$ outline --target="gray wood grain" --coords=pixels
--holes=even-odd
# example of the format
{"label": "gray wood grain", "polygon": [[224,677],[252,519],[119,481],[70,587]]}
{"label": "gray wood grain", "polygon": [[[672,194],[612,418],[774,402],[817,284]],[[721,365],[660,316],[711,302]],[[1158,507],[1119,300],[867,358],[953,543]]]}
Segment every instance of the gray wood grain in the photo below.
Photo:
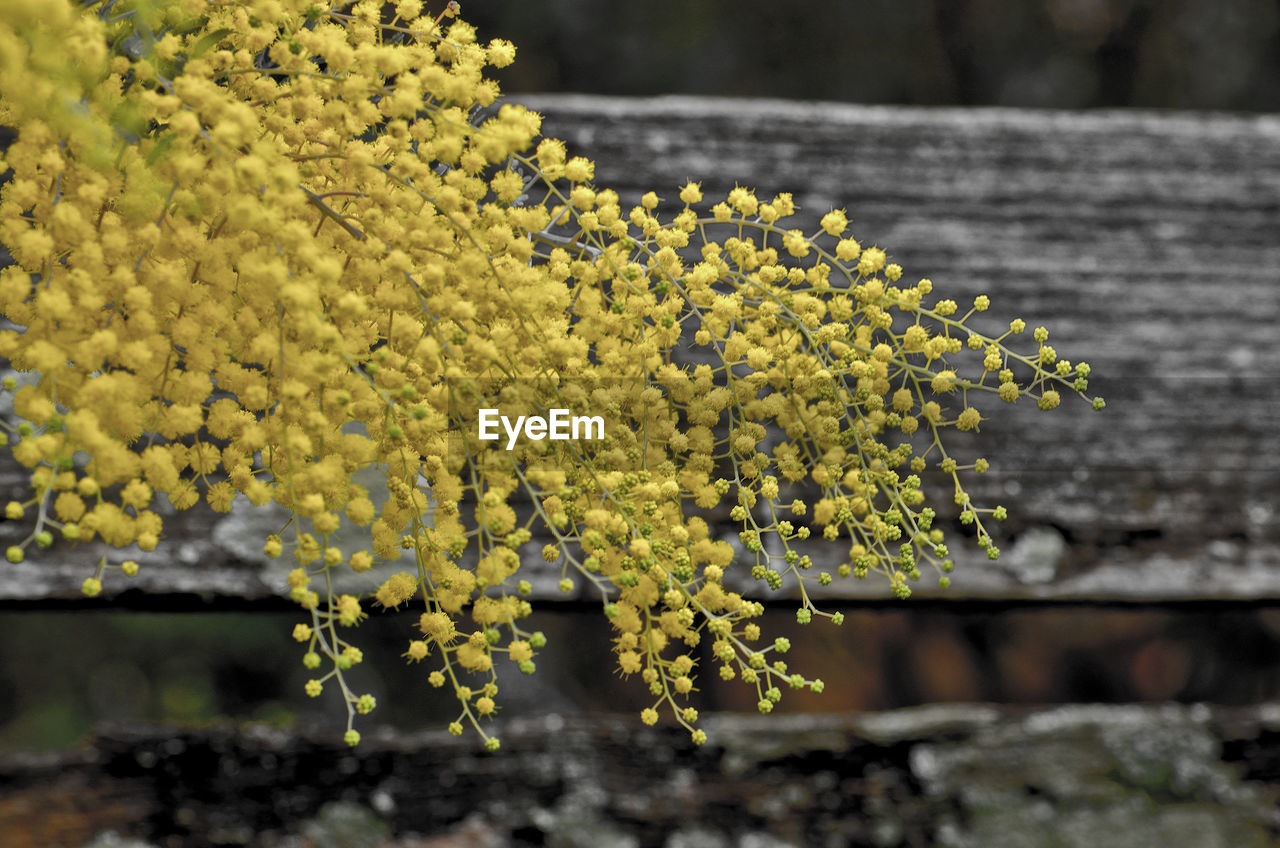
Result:
{"label": "gray wood grain", "polygon": [[[925,109],[698,98],[623,99],[568,95],[520,98],[546,116],[543,130],[597,161],[597,181],[633,199],[650,188],[672,200],[686,179],[700,180],[709,199],[743,183],[765,195],[793,191],[808,228],[830,207],[847,208],[857,239],[884,247],[911,279],[926,277],[961,304],[982,292],[992,298],[990,332],[1015,315],[1049,327],[1059,355],[1095,366],[1090,388],[1109,402],[1102,414],[1070,401],[1053,413],[997,404],[979,434],[956,434],[961,455],[986,455],[993,470],[970,481],[978,502],[1006,504],[1012,514],[997,542],[1006,554],[997,564],[954,539],[958,568],[945,598],[1021,601],[1280,600],[1280,204],[1280,117],[1141,112],[1060,112],[986,109]],[[283,576],[261,567],[242,522],[207,514],[170,529],[167,546],[149,558],[137,584],[172,596],[196,592],[223,600],[275,598]],[[58,548],[27,566],[0,568],[0,600],[72,599],[86,571],[82,552]],[[853,600],[885,597],[884,585],[836,583],[832,594]],[[0,479],[6,493],[19,481],[11,472]],[[17,530],[4,522],[0,535],[10,539]]]}

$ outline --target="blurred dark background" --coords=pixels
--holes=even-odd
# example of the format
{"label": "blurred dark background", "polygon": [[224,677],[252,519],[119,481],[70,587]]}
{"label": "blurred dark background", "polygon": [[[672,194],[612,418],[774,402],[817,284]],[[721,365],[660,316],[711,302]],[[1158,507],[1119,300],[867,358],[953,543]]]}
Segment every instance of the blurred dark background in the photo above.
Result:
{"label": "blurred dark background", "polygon": [[507,37],[518,45],[517,62],[497,75],[509,92],[583,92],[620,95],[694,94],[920,105],[989,105],[1054,108],[1135,107],[1170,109],[1268,111],[1280,108],[1280,4],[1273,0],[874,0],[842,2],[747,0],[654,0],[644,3],[595,3],[582,0],[468,0],[462,15],[479,26],[482,38]]}
{"label": "blurred dark background", "polygon": [[[793,644],[786,659],[794,670],[824,679],[823,694],[785,693],[779,712],[878,710],[941,702],[989,702],[1031,706],[1059,703],[1205,702],[1239,706],[1280,699],[1280,611],[1226,605],[1195,610],[1099,607],[990,608],[889,602],[879,608],[848,609],[841,628],[822,620],[799,627],[790,608],[769,609],[761,629],[771,637],[785,634]],[[101,722],[158,722],[201,725],[222,720],[249,721],[341,734],[346,713],[332,683],[318,700],[306,697],[302,686],[311,675],[301,664],[302,649],[289,635],[302,614],[225,612],[164,614],[121,611],[24,612],[10,609],[0,615],[0,750],[56,748],[74,744]],[[499,661],[502,708],[507,716],[606,711],[636,714],[652,701],[638,677],[622,679],[609,649],[612,633],[594,605],[549,612],[544,605],[531,622],[550,639],[533,676],[520,675],[511,664]],[[427,685],[430,660],[415,666],[401,658],[418,613],[375,613],[349,637],[364,650],[365,662],[347,674],[354,692],[375,694],[380,708],[359,723],[363,729],[386,723],[406,731],[438,728],[457,716],[450,694]],[[689,702],[701,710],[755,711],[755,687],[720,680],[708,644],[701,647],[699,687]]]}

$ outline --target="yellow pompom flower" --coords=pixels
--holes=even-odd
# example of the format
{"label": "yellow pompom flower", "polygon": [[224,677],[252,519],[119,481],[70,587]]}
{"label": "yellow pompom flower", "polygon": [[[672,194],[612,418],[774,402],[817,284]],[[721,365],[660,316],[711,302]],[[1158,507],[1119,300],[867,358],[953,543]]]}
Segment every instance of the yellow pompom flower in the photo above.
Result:
{"label": "yellow pompom flower", "polygon": [[516,48],[511,42],[501,39],[494,39],[488,44],[487,55],[488,61],[493,67],[500,68],[507,67],[515,61],[516,53]]}
{"label": "yellow pompom flower", "polygon": [[727,202],[733,209],[746,216],[754,216],[758,210],[759,204],[753,192],[748,189],[739,186],[734,188],[728,195]]}
{"label": "yellow pompom flower", "polygon": [[858,260],[857,269],[860,275],[864,276],[868,276],[882,270],[885,266],[886,257],[884,251],[877,247],[871,247],[862,251]]}
{"label": "yellow pompom flower", "polygon": [[375,593],[375,598],[383,607],[394,608],[414,597],[419,585],[417,579],[405,572],[400,572],[387,579]]}
{"label": "yellow pompom flower", "polygon": [[956,375],[954,371],[949,369],[938,372],[932,379],[930,385],[931,390],[936,394],[945,394],[952,391],[955,387]]}
{"label": "yellow pompom flower", "polygon": [[839,236],[844,233],[848,226],[848,221],[845,212],[841,210],[833,210],[825,215],[821,220],[820,225],[823,231],[831,236]]}
{"label": "yellow pompom flower", "polygon": [[367,615],[360,608],[359,600],[350,594],[343,594],[338,597],[334,607],[339,624],[346,626],[353,626]]}

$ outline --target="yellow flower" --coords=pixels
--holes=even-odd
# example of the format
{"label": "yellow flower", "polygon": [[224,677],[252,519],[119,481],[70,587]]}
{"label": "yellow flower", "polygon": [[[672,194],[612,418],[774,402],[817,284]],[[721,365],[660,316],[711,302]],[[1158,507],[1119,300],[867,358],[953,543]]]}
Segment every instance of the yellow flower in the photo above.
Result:
{"label": "yellow flower", "polygon": [[353,626],[366,616],[361,609],[358,600],[353,595],[343,594],[337,598],[334,606],[339,624],[346,626]]}
{"label": "yellow flower", "polygon": [[[790,193],[763,202],[741,185],[704,213],[700,183],[687,181],[671,221],[654,190],[624,212],[618,192],[595,184],[595,166],[558,140],[538,139],[541,117],[517,105],[487,111],[500,92],[485,70],[512,63],[517,49],[502,38],[483,43],[450,3],[438,18],[418,0],[332,9],[300,0],[181,0],[111,22],[69,0],[15,0],[1,18],[0,120],[17,131],[0,170],[12,170],[0,204],[0,238],[19,264],[0,273],[0,354],[28,375],[3,381],[17,419],[5,441],[30,472],[31,493],[6,507],[8,520],[55,520],[65,537],[157,549],[163,532],[155,494],[184,510],[201,501],[228,511],[240,493],[255,507],[273,503],[291,512],[288,596],[326,624],[354,625],[365,617],[359,600],[315,579],[345,560],[356,573],[408,556],[415,566],[384,579],[372,598],[390,608],[418,600],[423,639],[411,639],[404,656],[418,662],[438,645],[443,666],[427,680],[441,687],[461,668],[488,673],[498,645],[527,674],[546,638],[518,627],[532,611],[530,582],[512,580],[533,543],[562,568],[560,587],[602,586],[621,670],[639,675],[656,698],[693,691],[697,670],[689,656],[663,653],[677,641],[760,639],[762,606],[732,591],[736,550],[687,508],[715,509],[727,498],[749,548],[780,552],[788,568],[762,568],[765,580],[831,581],[804,553],[812,528],[856,543],[841,576],[883,572],[887,590],[905,596],[918,558],[939,555],[920,475],[928,462],[884,434],[966,430],[982,422],[967,393],[992,390],[1009,402],[1020,396],[1009,363],[1039,363],[1030,391],[1045,410],[1087,387],[1088,368],[1060,359],[1039,327],[1033,358],[972,330],[949,298],[925,308],[932,281],[901,285],[902,267],[850,237],[847,213],[834,209],[804,229],[779,223],[797,212]],[[605,422],[603,439],[558,439],[534,419],[563,409]],[[772,692],[786,667],[758,652],[739,674],[731,649],[720,674]],[[803,500],[780,520],[782,488],[809,478],[825,488],[806,524]],[[476,419],[488,408],[523,421],[514,439],[482,437]],[[495,684],[457,693],[480,716],[497,711]],[[156,36],[148,56],[124,50],[144,20]],[[963,386],[965,404],[955,421],[945,420],[939,398]],[[360,550],[346,558],[336,539],[344,511]],[[360,661],[358,647],[331,645],[338,673]],[[479,630],[459,641],[456,621],[469,613]],[[262,550],[278,558],[286,543],[272,534]],[[697,709],[671,707],[678,722],[696,722]],[[698,366],[678,364],[691,337]],[[348,696],[357,713],[373,708],[372,698]],[[84,590],[100,593],[104,560]],[[44,527],[31,530],[39,546],[53,541]],[[295,639],[315,639],[310,625],[297,625]],[[961,490],[962,516],[979,514]]]}
{"label": "yellow flower", "polygon": [[400,572],[387,579],[375,593],[376,600],[384,607],[394,608],[414,597],[419,585],[417,579],[405,572]]}
{"label": "yellow flower", "polygon": [[497,68],[507,67],[514,62],[516,54],[516,48],[511,42],[501,39],[494,39],[488,45],[487,54],[488,60],[491,65]]}
{"label": "yellow flower", "polygon": [[832,236],[841,236],[848,226],[848,221],[844,210],[833,210],[825,215],[820,222],[821,227],[823,231]]}
{"label": "yellow flower", "polygon": [[931,390],[936,394],[944,394],[953,390],[955,384],[956,376],[955,372],[948,369],[939,372],[935,375],[930,384]]}
{"label": "yellow flower", "polygon": [[738,186],[730,192],[727,199],[728,204],[740,213],[746,216],[752,216],[756,214],[759,204],[752,191]]}
{"label": "yellow flower", "polygon": [[860,275],[864,276],[868,276],[884,268],[886,259],[884,251],[877,247],[872,247],[861,251],[860,257],[858,261],[857,269]]}

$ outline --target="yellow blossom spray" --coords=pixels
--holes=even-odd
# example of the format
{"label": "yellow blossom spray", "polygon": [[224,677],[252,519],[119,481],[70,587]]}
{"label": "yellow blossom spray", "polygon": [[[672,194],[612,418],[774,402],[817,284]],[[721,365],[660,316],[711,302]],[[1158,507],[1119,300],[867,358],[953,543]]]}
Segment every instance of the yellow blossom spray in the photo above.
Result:
{"label": "yellow blossom spray", "polygon": [[[851,235],[844,211],[830,211],[812,233],[795,226],[791,195],[763,199],[741,185],[722,199],[705,199],[697,182],[673,189],[683,206],[667,215],[653,191],[631,208],[594,178],[593,163],[540,136],[540,116],[499,99],[485,68],[511,64],[516,48],[502,38],[483,42],[452,3],[286,0],[10,0],[0,21],[0,122],[18,131],[1,164],[0,237],[15,263],[0,271],[0,354],[28,379],[5,381],[19,421],[4,433],[16,459],[31,470],[31,497],[6,505],[7,519],[31,522],[31,534],[5,552],[11,563],[58,537],[150,552],[164,541],[160,503],[228,512],[237,499],[287,508],[290,526],[263,540],[265,554],[294,561],[287,585],[304,618],[295,628],[313,697],[336,685],[347,703],[349,743],[359,742],[353,719],[376,706],[347,683],[362,654],[349,635],[373,605],[417,608],[404,656],[457,698],[456,734],[469,724],[496,750],[483,720],[497,712],[500,665],[531,673],[546,637],[527,628],[531,570],[553,571],[562,590],[595,596],[612,624],[618,665],[653,695],[640,718],[653,724],[664,711],[705,742],[689,699],[699,670],[691,650],[708,639],[721,677],[751,687],[764,713],[789,689],[822,690],[822,681],[787,666],[788,642],[761,634],[762,597],[789,584],[799,589],[798,622],[842,619],[815,606],[806,587],[877,575],[900,598],[929,571],[945,586],[953,564],[922,479],[930,467],[948,477],[960,516],[992,559],[999,555],[984,522],[1006,513],[971,503],[960,476],[987,463],[958,464],[944,445],[944,431],[979,429],[978,394],[1056,408],[1064,392],[1086,393],[1090,368],[1058,358],[1041,327],[1028,353],[1010,346],[1026,324],[986,336],[966,323],[990,305],[984,295],[964,309]],[[602,421],[600,439],[538,438],[484,441],[476,429],[480,410],[552,418],[555,410]],[[345,569],[366,573],[384,560],[398,563],[371,598],[335,591],[331,576]],[[87,569],[82,591],[95,596],[139,564],[104,557]],[[813,567],[811,536],[848,545],[847,561],[828,570]],[[724,504],[740,531],[737,551],[702,516]],[[385,468],[386,501],[378,505],[356,473]],[[339,527],[364,528],[364,545],[344,551],[335,541]],[[730,573],[753,577],[759,592],[744,597]]]}

